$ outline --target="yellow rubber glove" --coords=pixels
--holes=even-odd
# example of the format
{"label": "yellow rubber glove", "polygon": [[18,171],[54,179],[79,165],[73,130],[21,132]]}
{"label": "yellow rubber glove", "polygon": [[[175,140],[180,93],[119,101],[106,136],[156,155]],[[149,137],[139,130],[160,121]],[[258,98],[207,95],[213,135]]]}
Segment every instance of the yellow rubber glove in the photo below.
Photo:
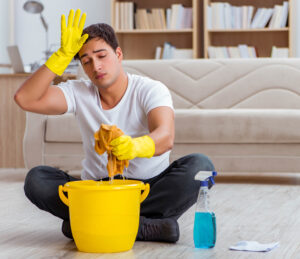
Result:
{"label": "yellow rubber glove", "polygon": [[81,11],[77,8],[75,15],[73,23],[74,10],[72,8],[69,13],[67,28],[66,25],[65,17],[63,14],[61,17],[61,46],[59,50],[52,54],[50,58],[46,61],[45,65],[53,72],[58,75],[62,75],[64,71],[72,60],[73,58],[80,49],[88,37],[88,33],[81,36],[83,29],[86,17],[86,13],[83,13],[79,23]]}
{"label": "yellow rubber glove", "polygon": [[155,144],[152,138],[147,135],[141,137],[133,138],[127,135],[123,135],[115,139],[110,142],[110,146],[112,147],[112,153],[116,156],[118,160],[130,160],[136,158],[134,157],[139,157],[150,158],[154,155],[155,151]]}

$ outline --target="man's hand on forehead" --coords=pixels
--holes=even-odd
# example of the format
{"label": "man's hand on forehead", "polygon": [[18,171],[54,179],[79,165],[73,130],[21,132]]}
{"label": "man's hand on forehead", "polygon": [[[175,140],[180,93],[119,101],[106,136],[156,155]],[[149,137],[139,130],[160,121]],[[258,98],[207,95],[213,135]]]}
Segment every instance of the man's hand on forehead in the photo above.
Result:
{"label": "man's hand on forehead", "polygon": [[68,23],[66,25],[66,20],[65,15],[61,15],[61,46],[59,50],[54,53],[46,62],[45,65],[53,72],[58,75],[62,75],[62,74],[78,51],[79,51],[84,43],[88,39],[88,34],[81,35],[83,30],[86,18],[86,13],[81,14],[81,10],[77,8],[75,15],[72,8],[69,13],[68,19]]}

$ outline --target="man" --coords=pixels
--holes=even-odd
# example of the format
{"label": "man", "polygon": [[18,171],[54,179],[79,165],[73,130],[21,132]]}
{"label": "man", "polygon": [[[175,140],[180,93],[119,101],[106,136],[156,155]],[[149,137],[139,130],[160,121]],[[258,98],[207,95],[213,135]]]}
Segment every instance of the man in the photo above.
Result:
{"label": "man", "polygon": [[[192,154],[181,158],[169,165],[169,155],[174,139],[174,115],[171,96],[167,88],[161,83],[148,78],[125,73],[122,67],[123,52],[119,46],[113,29],[108,24],[97,24],[89,26],[83,31],[85,19],[85,14],[80,18],[80,9],[75,12],[71,10],[69,14],[67,27],[64,15],[61,20],[61,47],[20,88],[15,95],[15,101],[23,110],[45,114],[63,114],[67,112],[74,113],[79,125],[82,135],[85,158],[82,163],[82,179],[107,180],[108,176],[106,168],[107,156],[99,156],[94,149],[94,133],[98,130],[101,123],[115,125],[126,134],[115,139],[110,144],[114,155],[120,160],[131,160],[124,177],[131,179],[137,179],[150,184],[150,192],[146,200],[141,204],[140,221],[137,240],[152,241],[175,242],[179,239],[179,230],[177,219],[196,201],[199,188],[199,181],[194,181],[195,174],[201,170],[214,170],[213,164],[206,156],[199,154]],[[68,237],[73,238],[70,228],[68,207],[61,202],[58,196],[58,186],[77,179],[58,169],[46,166],[39,166],[30,170],[25,180],[25,194],[31,201],[41,209],[49,212],[63,220],[62,231]],[[77,80],[69,81],[58,86],[50,86],[56,75],[61,75],[74,56],[79,59],[90,80]]]}

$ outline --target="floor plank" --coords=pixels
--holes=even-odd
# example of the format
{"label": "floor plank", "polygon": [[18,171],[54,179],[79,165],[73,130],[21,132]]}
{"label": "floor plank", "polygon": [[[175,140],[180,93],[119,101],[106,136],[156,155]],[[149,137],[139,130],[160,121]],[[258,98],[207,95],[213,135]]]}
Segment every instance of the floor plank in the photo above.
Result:
{"label": "floor plank", "polygon": [[[92,254],[78,252],[74,243],[63,236],[60,230],[61,220],[56,218],[49,214],[38,209],[26,199],[23,190],[23,183],[25,175],[25,171],[21,169],[0,169],[0,176],[0,258],[74,258],[79,259],[102,258],[204,258],[228,258],[232,259],[239,258],[300,258],[300,212],[299,208],[300,202],[300,190],[299,185],[285,184],[272,184],[223,183],[219,183],[211,190],[211,205],[216,215],[217,221],[217,243],[214,249],[205,250],[195,249],[193,245],[193,231],[194,207],[188,210],[179,220],[181,234],[180,239],[176,244],[170,244],[150,242],[136,242],[132,250],[127,252],[114,254]],[[281,245],[272,251],[265,253],[231,251],[228,247],[242,240],[254,240],[264,243],[279,241]]]}

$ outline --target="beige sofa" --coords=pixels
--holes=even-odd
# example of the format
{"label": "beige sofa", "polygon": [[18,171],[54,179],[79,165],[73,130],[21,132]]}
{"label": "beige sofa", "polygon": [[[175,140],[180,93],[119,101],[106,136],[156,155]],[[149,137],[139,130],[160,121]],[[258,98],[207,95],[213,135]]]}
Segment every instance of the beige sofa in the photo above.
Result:
{"label": "beige sofa", "polygon": [[[212,160],[219,172],[230,173],[273,173],[300,172],[300,59],[243,59],[221,60],[199,60],[181,60],[158,61],[153,60],[123,61],[126,71],[147,76],[162,81],[170,90],[174,101],[176,130],[175,143],[171,156],[171,160],[193,152],[199,152],[208,155]],[[27,122],[24,140],[24,159],[28,168],[43,164],[57,167],[67,170],[80,170],[83,156],[80,133],[73,115],[49,116],[27,113]]]}

